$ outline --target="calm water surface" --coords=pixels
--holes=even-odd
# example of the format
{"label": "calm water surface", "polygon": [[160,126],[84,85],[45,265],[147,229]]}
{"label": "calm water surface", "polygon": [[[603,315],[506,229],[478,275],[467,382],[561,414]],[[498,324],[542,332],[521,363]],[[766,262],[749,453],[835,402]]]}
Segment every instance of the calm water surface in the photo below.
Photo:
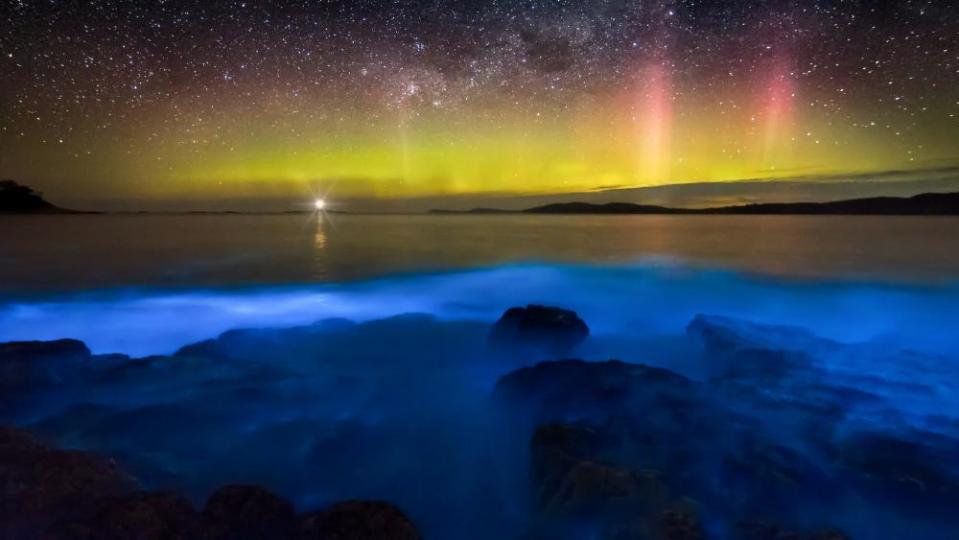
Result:
{"label": "calm water surface", "polygon": [[330,282],[358,279],[399,272],[470,267],[522,261],[614,263],[649,257],[667,257],[695,265],[714,266],[783,276],[861,278],[882,280],[948,282],[959,278],[959,218],[910,217],[718,216],[523,216],[339,215],[318,219],[301,215],[106,215],[98,216],[0,216],[0,293],[8,297],[124,286],[193,286]]}

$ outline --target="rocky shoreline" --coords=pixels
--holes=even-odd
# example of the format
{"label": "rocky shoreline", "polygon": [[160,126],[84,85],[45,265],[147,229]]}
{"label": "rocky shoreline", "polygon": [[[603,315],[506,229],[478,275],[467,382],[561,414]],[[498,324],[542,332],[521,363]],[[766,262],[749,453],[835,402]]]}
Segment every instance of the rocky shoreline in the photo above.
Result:
{"label": "rocky shoreline", "polygon": [[[439,376],[451,366],[435,363],[469,347],[485,347],[482,357],[501,371],[473,429],[509,435],[489,446],[494,453],[517,447],[518,466],[490,465],[489,475],[501,469],[508,473],[506,497],[521,501],[513,537],[526,539],[691,540],[717,538],[748,540],[828,540],[893,537],[869,526],[881,514],[881,527],[915,528],[925,538],[947,538],[959,525],[953,510],[959,502],[959,440],[955,418],[926,416],[921,428],[895,400],[918,400],[930,390],[882,375],[884,362],[912,369],[947,369],[934,359],[903,351],[873,351],[820,338],[801,329],[761,325],[719,317],[699,316],[688,325],[686,339],[700,348],[709,376],[695,379],[661,367],[626,362],[564,359],[590,337],[587,325],[574,312],[540,305],[509,309],[479,344],[476,330],[418,317],[360,325],[338,320],[292,329],[230,331],[216,339],[187,346],[175,355],[135,359],[119,355],[94,355],[79,341],[0,343],[0,419],[84,447],[122,448],[131,435],[164,448],[135,445],[118,460],[154,475],[140,482],[115,461],[91,452],[59,449],[18,427],[0,428],[0,529],[8,539],[179,538],[220,539],[414,539],[426,534],[417,517],[440,521],[412,497],[413,517],[406,517],[407,505],[355,498],[297,514],[293,503],[257,484],[229,484],[213,490],[200,507],[173,490],[152,491],[157,485],[190,483],[162,460],[150,461],[150,453],[179,451],[175,437],[198,437],[226,422],[319,409],[328,402],[298,401],[290,383],[308,377],[312,400],[335,389],[337,408],[357,397],[395,407],[404,371],[416,370],[416,382],[435,389],[455,379]],[[392,451],[434,443],[455,455],[461,440],[440,431],[409,436],[410,424],[422,418],[404,409],[396,425],[381,419],[337,429],[335,439],[315,439],[319,423],[258,435],[236,453],[282,453],[309,441],[307,453],[334,483],[378,475],[354,468],[383,462],[388,475]],[[404,344],[420,340],[414,332],[438,336],[436,359],[416,365],[370,364],[356,345],[359,335]],[[424,489],[432,501],[447,476],[468,464],[433,459],[419,475],[423,485],[396,488],[397,494]],[[192,399],[200,387],[205,410],[167,405],[174,390]],[[473,498],[492,488],[482,482],[445,487]],[[342,364],[316,360],[321,350],[351,350]],[[474,510],[491,516],[513,507],[489,493],[490,508]],[[116,406],[120,392],[129,392],[146,407]],[[466,530],[467,516],[453,514],[441,518],[463,523],[462,537],[481,537]],[[294,401],[293,409],[259,408],[259,403]],[[266,388],[279,379],[283,391],[274,396]],[[855,363],[865,361],[876,369],[857,373]],[[362,377],[378,370],[385,376],[371,383]],[[297,486],[296,478],[270,481]],[[896,419],[880,426],[875,418]]]}

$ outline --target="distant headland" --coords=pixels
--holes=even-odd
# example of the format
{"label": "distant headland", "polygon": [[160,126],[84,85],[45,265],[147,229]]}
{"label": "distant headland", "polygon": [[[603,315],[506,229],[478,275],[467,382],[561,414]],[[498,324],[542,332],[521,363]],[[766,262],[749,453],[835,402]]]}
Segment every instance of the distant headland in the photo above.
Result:
{"label": "distant headland", "polygon": [[[487,207],[479,207],[466,210],[432,209],[427,212],[433,215],[458,215],[523,214],[587,215],[822,215],[959,216],[959,192],[929,192],[906,197],[889,196],[845,199],[825,202],[770,202],[700,208],[689,208],[621,202],[596,203],[579,201],[551,203],[518,210]],[[74,210],[60,207],[46,200],[40,192],[13,180],[0,180],[0,214],[82,214],[217,215],[250,215],[315,214],[317,210],[241,211],[231,210],[117,211],[109,212]],[[381,212],[370,212],[323,209],[323,214],[375,214]],[[404,215],[411,212],[387,212]]]}
{"label": "distant headland", "polygon": [[29,187],[8,179],[0,180],[0,213],[12,214],[89,214],[98,212],[88,212],[61,208],[49,202],[43,198],[42,194]]}
{"label": "distant headland", "polygon": [[959,215],[959,192],[953,193],[924,193],[909,197],[884,197],[862,198],[825,202],[767,203],[694,209],[616,202],[601,204],[578,202],[556,203],[515,211],[486,208],[478,208],[464,211],[450,210],[431,210],[430,214],[496,214],[505,213],[528,214],[543,214],[652,215],[664,214],[679,215],[929,215]]}

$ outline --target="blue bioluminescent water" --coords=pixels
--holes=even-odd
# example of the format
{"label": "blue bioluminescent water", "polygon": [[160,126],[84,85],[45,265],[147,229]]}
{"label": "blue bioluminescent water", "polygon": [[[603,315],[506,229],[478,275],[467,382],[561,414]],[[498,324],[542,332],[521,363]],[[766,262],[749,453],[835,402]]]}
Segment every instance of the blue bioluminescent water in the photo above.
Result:
{"label": "blue bioluminescent water", "polygon": [[[948,503],[959,474],[959,453],[949,452],[959,437],[959,338],[951,329],[959,319],[959,287],[852,281],[790,280],[649,260],[627,265],[523,264],[451,272],[413,273],[351,283],[234,289],[123,289],[0,304],[0,341],[72,338],[84,341],[95,354],[124,353],[134,358],[90,356],[91,376],[80,367],[4,409],[5,420],[47,435],[61,445],[114,456],[149,488],[172,488],[200,502],[221,484],[261,483],[306,509],[350,498],[392,500],[408,513],[427,538],[490,538],[520,534],[539,518],[531,518],[530,439],[542,419],[579,425],[610,435],[601,457],[619,466],[662,469],[676,495],[699,499],[701,520],[711,536],[724,539],[736,520],[768,515],[795,528],[837,525],[858,538],[949,537],[936,503]],[[616,359],[666,368],[691,380],[679,398],[693,401],[659,411],[626,398],[603,371],[568,388],[587,397],[543,398],[540,412],[519,404],[505,411],[491,399],[506,374],[552,357],[506,355],[486,344],[490,326],[507,307],[533,303],[562,306],[576,311],[590,326],[590,336],[567,355],[593,361]],[[520,389],[531,402],[548,395],[553,379],[531,378]],[[661,463],[647,440],[673,437],[663,424],[682,426]],[[589,520],[561,526],[568,538],[595,537],[597,524]],[[694,410],[694,427],[681,423]]]}
{"label": "blue bioluminescent water", "polygon": [[761,322],[802,326],[824,336],[845,341],[879,341],[892,338],[900,344],[925,350],[951,351],[959,344],[959,335],[945,330],[943,325],[959,319],[959,285],[900,285],[877,282],[791,280],[727,271],[685,267],[677,263],[663,260],[616,266],[556,265],[513,265],[447,273],[403,274],[393,277],[353,283],[232,289],[165,290],[141,289],[110,290],[41,301],[0,304],[0,341],[72,337],[86,342],[94,352],[139,355],[171,353],[183,345],[211,337],[231,328],[292,326],[337,317],[361,321],[409,313],[427,313],[445,320],[493,320],[508,306],[525,303],[564,305],[582,314],[596,333],[640,335],[679,332],[696,313],[722,314]]}

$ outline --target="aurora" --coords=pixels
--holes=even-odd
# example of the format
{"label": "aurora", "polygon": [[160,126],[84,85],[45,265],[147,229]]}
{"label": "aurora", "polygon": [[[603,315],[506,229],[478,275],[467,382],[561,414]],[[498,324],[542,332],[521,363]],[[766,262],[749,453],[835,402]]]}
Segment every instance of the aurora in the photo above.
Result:
{"label": "aurora", "polygon": [[334,186],[338,197],[404,198],[444,195],[558,193],[694,182],[727,182],[915,170],[956,163],[959,117],[955,10],[943,4],[898,4],[876,9],[825,1],[804,5],[774,2],[736,6],[713,2],[453,3],[426,1],[401,4],[387,13],[363,2],[239,4],[213,7],[178,1],[151,7],[112,1],[88,10],[51,3],[14,5],[2,15],[9,34],[0,40],[0,66],[5,78],[0,103],[0,172],[67,199],[137,199],[300,196],[314,185]]}

